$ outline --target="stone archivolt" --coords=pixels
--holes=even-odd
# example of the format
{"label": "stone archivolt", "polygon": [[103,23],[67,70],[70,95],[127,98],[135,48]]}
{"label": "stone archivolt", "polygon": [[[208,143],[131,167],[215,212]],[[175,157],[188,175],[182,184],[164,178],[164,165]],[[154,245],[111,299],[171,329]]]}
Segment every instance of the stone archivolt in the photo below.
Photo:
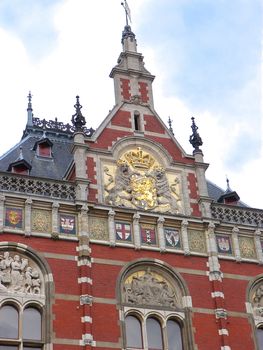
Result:
{"label": "stone archivolt", "polygon": [[176,176],[172,184],[169,183],[165,171],[152,156],[145,152],[138,146],[137,150],[133,150],[125,153],[118,161],[115,173],[110,172],[108,167],[104,166],[104,180],[105,200],[107,204],[162,212],[179,213],[181,208],[181,201],[179,193],[179,180]]}
{"label": "stone archivolt", "polygon": [[7,293],[20,293],[37,295],[41,295],[41,290],[43,278],[38,268],[35,267],[33,262],[28,259],[18,254],[6,251],[0,254],[0,294]]}
{"label": "stone archivolt", "polygon": [[178,294],[173,286],[161,275],[155,272],[152,272],[149,267],[145,270],[137,271],[128,277],[125,281],[123,287],[123,302],[134,305],[160,306],[174,308],[178,307],[180,303],[179,304]]}

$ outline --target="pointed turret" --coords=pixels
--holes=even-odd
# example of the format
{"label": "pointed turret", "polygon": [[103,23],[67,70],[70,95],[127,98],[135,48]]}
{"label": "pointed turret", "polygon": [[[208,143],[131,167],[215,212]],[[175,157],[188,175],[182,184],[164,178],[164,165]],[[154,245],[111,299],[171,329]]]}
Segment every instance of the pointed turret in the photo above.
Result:
{"label": "pointed turret", "polygon": [[33,126],[33,115],[32,102],[31,104],[32,99],[32,95],[30,91],[29,92],[29,93],[27,97],[28,99],[27,116],[27,125],[29,126]]}
{"label": "pointed turret", "polygon": [[144,58],[141,53],[137,53],[137,44],[134,32],[133,33],[130,25],[126,24],[122,33],[122,51],[118,59],[118,64],[111,70],[110,77],[114,78],[115,94],[115,101],[118,106],[120,104],[124,101],[148,104],[153,107],[152,84],[154,77],[144,66]]}

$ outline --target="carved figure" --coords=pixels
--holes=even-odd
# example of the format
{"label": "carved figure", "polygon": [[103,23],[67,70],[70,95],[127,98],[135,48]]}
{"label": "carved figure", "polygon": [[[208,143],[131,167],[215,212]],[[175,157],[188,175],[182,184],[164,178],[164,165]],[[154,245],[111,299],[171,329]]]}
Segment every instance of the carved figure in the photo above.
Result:
{"label": "carved figure", "polygon": [[177,303],[177,299],[176,295],[174,291],[168,283],[164,280],[157,280],[151,272],[149,267],[143,276],[133,276],[131,283],[124,284],[124,289],[125,301],[130,304],[149,305],[157,305],[171,307],[176,307]]}
{"label": "carved figure", "polygon": [[13,293],[18,292],[28,294],[41,294],[41,281],[39,273],[37,269],[29,265],[28,259],[22,258],[16,253],[12,258],[9,252],[4,252],[4,254],[0,256],[0,292],[9,292]]}

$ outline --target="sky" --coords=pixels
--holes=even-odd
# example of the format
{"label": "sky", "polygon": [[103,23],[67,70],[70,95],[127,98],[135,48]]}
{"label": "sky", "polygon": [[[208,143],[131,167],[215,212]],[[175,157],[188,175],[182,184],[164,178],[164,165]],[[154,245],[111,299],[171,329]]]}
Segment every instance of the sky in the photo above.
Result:
{"label": "sky", "polygon": [[[146,68],[156,76],[153,87],[155,109],[166,124],[169,115],[173,121],[173,129],[176,138],[187,153],[191,154],[193,149],[189,142],[191,131],[191,116],[195,117],[203,143],[202,149],[205,161],[210,164],[206,174],[207,178],[226,190],[226,175],[230,182],[230,187],[238,193],[242,201],[255,208],[263,208],[263,190],[261,173],[263,169],[262,118],[262,33],[263,14],[261,0],[128,0],[132,19],[131,27],[136,35],[139,52],[143,53]],[[31,90],[33,107],[35,117],[70,122],[74,110],[75,96],[79,95],[88,127],[97,128],[115,104],[113,82],[109,75],[121,51],[121,35],[125,22],[125,15],[120,0],[0,0],[0,109],[1,113],[0,144],[0,154],[4,153],[20,140],[26,124],[27,95]]]}

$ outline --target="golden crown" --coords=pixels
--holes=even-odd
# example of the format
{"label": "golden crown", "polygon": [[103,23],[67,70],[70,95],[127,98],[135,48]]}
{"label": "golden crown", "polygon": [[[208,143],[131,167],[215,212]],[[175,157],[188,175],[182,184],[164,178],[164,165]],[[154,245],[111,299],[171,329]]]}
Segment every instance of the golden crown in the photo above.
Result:
{"label": "golden crown", "polygon": [[143,152],[141,148],[139,147],[138,146],[137,150],[133,150],[126,153],[125,153],[124,157],[129,164],[134,168],[143,168],[148,169],[152,167],[155,162],[154,158],[147,153]]}

